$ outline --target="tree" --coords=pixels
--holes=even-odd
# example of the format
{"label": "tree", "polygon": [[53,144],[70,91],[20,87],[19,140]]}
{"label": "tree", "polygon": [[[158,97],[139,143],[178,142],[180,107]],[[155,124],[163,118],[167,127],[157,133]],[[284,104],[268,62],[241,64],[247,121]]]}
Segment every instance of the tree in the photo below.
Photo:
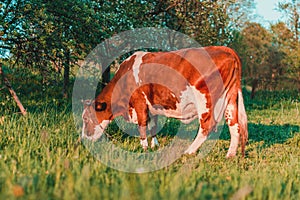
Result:
{"label": "tree", "polygon": [[242,38],[241,40],[243,49],[239,49],[239,53],[245,66],[244,76],[248,78],[248,82],[250,82],[252,86],[252,98],[253,98],[258,85],[262,83],[271,79],[272,70],[271,69],[268,62],[269,60],[269,52],[272,38],[270,33],[258,23],[252,23],[248,22],[250,23],[246,23],[246,27],[241,31]]}
{"label": "tree", "polygon": [[300,24],[300,2],[296,0],[285,0],[287,1],[279,2],[278,5],[278,10],[287,16],[288,21],[287,22],[288,25],[294,34],[294,38],[296,42],[299,42]]}
{"label": "tree", "polygon": [[[283,61],[286,66],[289,73],[290,77],[296,81],[298,85],[298,89],[300,92],[300,42],[299,38],[300,30],[300,2],[295,0],[290,0],[288,1],[284,1],[279,3],[278,6],[279,11],[280,11],[288,17],[286,23],[288,27],[284,27],[285,32],[288,32],[285,30],[289,30],[289,34],[285,35],[286,34],[279,35],[278,39],[280,44],[284,38],[287,39],[286,44],[286,48],[282,47],[282,50],[286,55]],[[273,27],[273,31],[280,32],[277,27]],[[280,25],[276,25],[279,26],[283,26],[282,24]]]}
{"label": "tree", "polygon": [[157,22],[160,26],[164,26],[174,30],[179,31],[188,35],[198,41],[201,45],[205,46],[210,45],[221,45],[228,44],[228,42],[230,31],[228,28],[229,22],[228,7],[230,4],[229,2],[209,1],[201,1],[193,0],[189,1],[183,0],[171,0],[165,1],[160,0],[156,1],[153,1],[153,9],[145,15],[148,18],[152,19]]}
{"label": "tree", "polygon": [[19,99],[18,95],[16,93],[12,87],[9,81],[5,75],[3,70],[2,63],[0,63],[0,75],[2,82],[6,87],[7,88],[14,99],[20,110],[23,115],[25,116],[27,112],[26,113],[26,109],[23,106],[23,105]]}
{"label": "tree", "polygon": [[101,19],[96,13],[91,1],[78,0],[54,1],[41,0],[13,1],[8,0],[2,4],[1,17],[1,22],[3,25],[3,30],[1,30],[1,49],[7,49],[12,56],[10,58],[16,64],[21,65],[39,70],[45,79],[54,72],[63,73],[64,80],[63,89],[64,96],[67,96],[68,87],[69,83],[70,69],[78,60],[83,58],[103,37],[101,30]]}
{"label": "tree", "polygon": [[28,14],[28,10],[26,5],[26,1],[20,0],[15,1],[11,0],[4,0],[0,5],[0,44],[1,54],[8,57],[8,53],[19,46],[20,46],[24,43],[26,43],[28,39],[31,39],[27,37],[26,38],[26,34],[22,26],[23,26],[25,19],[25,15]]}
{"label": "tree", "polygon": [[[156,0],[146,1],[142,0],[128,1],[121,0],[115,1],[91,0],[67,0],[63,1],[55,0],[4,0],[0,7],[0,17],[1,21],[0,36],[0,46],[3,53],[6,49],[10,54],[8,57],[11,62],[11,67],[16,65],[37,70],[43,77],[46,83],[49,76],[55,76],[63,79],[63,92],[65,97],[67,97],[69,85],[69,80],[74,66],[81,60],[99,43],[119,32],[135,28],[154,26],[157,27],[168,27],[186,34],[197,40],[201,45],[227,45],[232,43],[233,37],[233,29],[242,26],[244,23],[246,15],[244,11],[253,7],[253,0],[242,1],[240,0],[219,1],[173,0]],[[109,69],[103,73],[102,82],[108,82],[110,77],[110,73]],[[109,47],[103,56],[111,57],[111,53]],[[236,15],[238,19],[233,20]],[[239,13],[235,15],[232,13]]]}
{"label": "tree", "polygon": [[298,89],[300,89],[300,67],[299,69],[300,63],[300,49],[299,42],[297,43],[295,42],[294,37],[294,33],[289,29],[285,23],[281,22],[271,26],[271,30],[273,35],[273,41],[272,43],[274,47],[280,54],[280,63],[277,65],[282,67],[279,68],[279,75],[292,80],[297,84],[298,84]]}
{"label": "tree", "polygon": [[[15,1],[11,0],[5,0],[0,3],[0,52],[2,56],[0,58],[0,73],[2,82],[7,88],[14,99],[20,110],[23,115],[26,115],[26,111],[13,88],[12,87],[9,81],[5,75],[2,66],[2,59],[8,56],[9,52],[13,50],[17,47],[22,45],[27,42],[27,39],[24,32],[21,27],[24,20],[24,16],[27,12],[26,4],[25,1],[19,0]],[[18,60],[20,56],[18,54],[16,60]]]}
{"label": "tree", "polygon": [[182,31],[198,41],[201,45],[205,46],[212,45],[222,45],[226,44],[229,37],[227,28],[229,19],[226,10],[223,5],[217,1],[185,1],[185,3],[181,5],[180,4],[176,7],[175,7],[178,18],[182,21]]}
{"label": "tree", "polygon": [[256,7],[256,4],[254,0],[228,0],[230,1],[226,1],[223,3],[227,8],[227,12],[230,19],[229,25],[231,29],[236,30],[240,30],[244,27],[245,27],[247,23],[251,21],[256,16],[252,13],[256,13],[254,11]]}

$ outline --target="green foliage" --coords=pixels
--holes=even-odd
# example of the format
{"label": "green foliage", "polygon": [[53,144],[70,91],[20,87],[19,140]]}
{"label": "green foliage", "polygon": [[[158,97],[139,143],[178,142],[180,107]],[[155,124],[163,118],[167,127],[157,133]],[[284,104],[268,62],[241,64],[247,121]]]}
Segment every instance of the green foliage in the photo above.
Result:
{"label": "green foliage", "polygon": [[[272,26],[271,31],[265,29],[258,24],[247,22],[251,17],[251,12],[256,7],[253,0],[242,1],[238,0],[222,1],[185,1],[171,0],[165,1],[157,0],[145,1],[141,0],[129,1],[69,0],[64,1],[26,0],[13,1],[9,0],[4,0],[0,5],[0,49],[2,55],[9,59],[8,66],[12,68],[15,66],[36,69],[43,75],[44,79],[55,74],[59,77],[64,79],[64,89],[65,97],[69,84],[69,78],[72,74],[72,69],[98,44],[118,33],[129,29],[152,26],[157,27],[167,27],[186,34],[198,41],[202,46],[213,45],[228,45],[234,47],[244,60],[244,73],[248,84],[255,80],[260,80],[261,88],[266,89],[283,89],[282,84],[285,80],[289,80],[287,86],[296,83],[300,89],[299,70],[299,8],[297,1],[285,1],[280,4],[278,9],[290,17],[286,23],[281,22]],[[110,56],[111,49],[107,49],[106,56]],[[11,52],[11,57],[4,52]]]}
{"label": "green foliage", "polygon": [[277,70],[279,75],[284,75],[288,78],[294,79],[295,81],[299,83],[298,88],[300,88],[300,58],[299,60],[300,54],[300,43],[299,39],[294,39],[295,37],[293,32],[289,27],[288,29],[287,25],[282,22],[276,24],[271,26],[271,28],[273,35],[273,45],[275,50],[276,48],[276,54],[271,57],[271,59],[276,60],[275,64],[277,65]]}
{"label": "green foliage", "polygon": [[237,51],[241,58],[243,63],[243,77],[246,81],[246,85],[250,85],[255,89],[257,88],[265,90],[281,90],[289,88],[297,89],[299,90],[300,83],[299,78],[299,74],[300,70],[298,69],[300,65],[299,52],[299,41],[295,42],[292,31],[283,22],[279,22],[271,26],[271,30],[266,29],[257,23],[246,23],[246,25],[241,32],[235,32],[232,47]]}
{"label": "green foliage", "polygon": [[[41,76],[37,70],[31,70],[24,68],[16,68],[12,69],[5,67],[4,70],[7,77],[11,82],[12,86],[22,102],[26,105],[26,109],[30,112],[37,112],[40,108],[45,106],[50,108],[55,107],[61,108],[59,106],[71,101],[63,98],[63,94],[61,92],[61,83],[56,76],[50,76],[45,79]],[[18,108],[12,97],[8,91],[4,86],[0,93],[0,113],[4,113],[8,111],[8,109],[10,113],[19,113]],[[17,74],[19,76],[13,76]]]}
{"label": "green foliage", "polygon": [[285,0],[283,1],[278,3],[278,10],[287,16],[287,24],[292,31],[295,42],[299,42],[300,28],[299,22],[300,18],[300,2],[296,0]]}

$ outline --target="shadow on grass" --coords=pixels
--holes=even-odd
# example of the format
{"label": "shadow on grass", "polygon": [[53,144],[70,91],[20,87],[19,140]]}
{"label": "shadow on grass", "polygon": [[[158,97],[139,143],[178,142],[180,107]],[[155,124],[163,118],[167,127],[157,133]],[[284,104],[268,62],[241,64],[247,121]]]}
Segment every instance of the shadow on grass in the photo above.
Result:
{"label": "shadow on grass", "polygon": [[274,144],[281,144],[285,143],[288,139],[293,138],[295,134],[299,134],[300,128],[299,126],[289,124],[279,125],[273,125],[253,124],[249,124],[249,142],[253,142],[251,141],[258,142],[263,141],[264,143],[263,147],[268,147]]}
{"label": "shadow on grass", "polygon": [[[295,134],[300,134],[300,126],[288,124],[280,125],[269,125],[259,124],[249,123],[248,125],[249,137],[248,143],[259,142],[263,142],[262,148],[266,148],[271,146],[275,144],[282,144],[286,142],[295,136]],[[223,133],[221,134],[220,139],[226,140],[230,140],[230,136],[229,131],[227,127],[224,127]]]}
{"label": "shadow on grass", "polygon": [[255,95],[254,99],[251,99],[250,96],[251,95],[249,91],[243,90],[244,101],[246,109],[247,110],[261,110],[268,109],[273,108],[271,109],[280,108],[283,104],[288,107],[290,107],[287,105],[291,105],[292,102],[299,102],[300,97],[300,93],[296,90],[284,91],[257,91],[256,95]]}
{"label": "shadow on grass", "polygon": [[[300,134],[300,126],[290,124],[278,125],[266,125],[262,124],[248,123],[249,138],[248,143],[263,142],[261,148],[267,148],[275,144],[282,144],[291,138],[293,138],[296,134]],[[160,138],[168,138],[170,139],[176,136],[181,124],[178,120],[169,118],[163,126],[157,135]],[[139,138],[139,134],[136,128],[135,133],[131,134],[131,136],[127,134],[120,130],[117,123],[111,123],[109,127],[110,127],[108,133],[110,135],[115,139],[123,141],[134,135]],[[224,127],[220,136],[219,140],[225,140],[230,141],[230,137],[229,130],[227,124],[224,124]],[[195,131],[198,129],[194,127]],[[197,132],[194,131],[196,135]]]}

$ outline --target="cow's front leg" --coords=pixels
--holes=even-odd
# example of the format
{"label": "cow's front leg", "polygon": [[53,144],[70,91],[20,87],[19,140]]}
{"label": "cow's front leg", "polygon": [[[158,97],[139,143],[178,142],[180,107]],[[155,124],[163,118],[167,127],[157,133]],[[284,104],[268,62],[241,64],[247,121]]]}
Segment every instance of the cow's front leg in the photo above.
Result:
{"label": "cow's front leg", "polygon": [[157,122],[158,118],[157,115],[153,115],[155,116],[152,116],[150,121],[148,125],[148,129],[149,128],[152,139],[151,140],[151,148],[156,148],[154,147],[159,146],[159,143],[156,136],[157,132]]}
{"label": "cow's front leg", "polygon": [[146,150],[147,150],[148,146],[148,144],[146,132],[146,126],[139,126],[140,139],[140,143],[143,149]]}
{"label": "cow's front leg", "polygon": [[146,150],[147,150],[148,146],[147,137],[146,129],[147,130],[148,112],[147,105],[145,104],[140,104],[140,105],[135,107],[137,113],[137,117],[139,129],[140,137],[140,143],[143,149]]}

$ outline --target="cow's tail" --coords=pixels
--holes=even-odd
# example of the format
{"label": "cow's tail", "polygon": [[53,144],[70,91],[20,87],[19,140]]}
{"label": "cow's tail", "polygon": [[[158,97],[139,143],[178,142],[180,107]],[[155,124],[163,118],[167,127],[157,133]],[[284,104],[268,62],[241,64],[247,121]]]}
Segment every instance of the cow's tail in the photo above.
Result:
{"label": "cow's tail", "polygon": [[248,132],[247,121],[247,117],[245,109],[244,102],[242,94],[242,91],[239,87],[238,94],[238,116],[239,130],[240,134],[241,150],[243,156],[245,156],[245,147],[248,140]]}
{"label": "cow's tail", "polygon": [[236,58],[236,67],[238,78],[237,76],[238,95],[238,118],[240,137],[241,151],[243,156],[245,156],[245,147],[248,140],[248,131],[247,118],[242,91],[241,81],[242,77],[242,64],[240,59],[238,55],[233,50],[234,55]]}

